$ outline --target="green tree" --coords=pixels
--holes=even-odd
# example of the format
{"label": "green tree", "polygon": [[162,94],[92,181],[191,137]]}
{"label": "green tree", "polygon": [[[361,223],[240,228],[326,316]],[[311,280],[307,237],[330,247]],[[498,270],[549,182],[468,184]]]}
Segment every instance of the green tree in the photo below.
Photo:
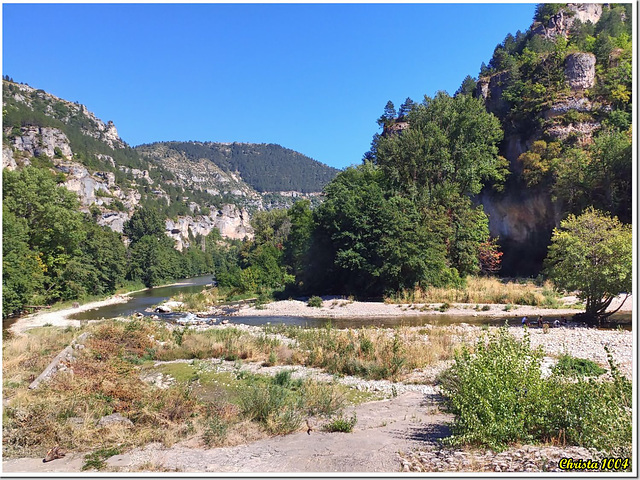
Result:
{"label": "green tree", "polygon": [[325,189],[326,199],[316,210],[315,251],[312,247],[314,274],[324,278],[324,286],[333,290],[370,296],[418,285],[445,285],[456,279],[456,274],[447,265],[444,237],[442,233],[447,228],[443,209],[430,211],[425,216],[410,199],[389,194],[385,187],[383,170],[370,163],[366,163],[360,166],[343,171]]}
{"label": "green tree", "polygon": [[507,173],[507,161],[498,155],[497,143],[502,139],[502,132],[498,119],[487,112],[481,100],[465,95],[451,97],[444,92],[440,92],[433,98],[425,97],[424,102],[409,113],[409,127],[400,134],[384,136],[379,139],[375,163],[381,168],[393,189],[424,205],[433,200],[437,203],[442,203],[452,195],[471,195],[479,193],[485,182],[502,183]]}
{"label": "green tree", "polygon": [[313,213],[310,207],[310,201],[307,199],[296,201],[287,212],[291,225],[290,231],[284,249],[285,261],[291,272],[295,276],[299,278],[309,266],[309,252],[314,225]]}
{"label": "green tree", "polygon": [[405,120],[410,111],[416,106],[416,102],[415,102],[409,97],[408,96],[400,107],[398,113],[398,120]]}
{"label": "green tree", "polygon": [[25,220],[21,218],[17,218],[15,214],[5,207],[3,211],[3,257],[2,261],[3,269],[2,273],[3,283],[2,295],[3,299],[3,317],[17,312],[25,305],[30,303],[34,295],[39,292],[43,284],[45,265],[41,262],[37,252],[33,251],[28,244],[29,229]]}
{"label": "green tree", "polygon": [[387,127],[396,121],[397,116],[395,107],[392,101],[390,99],[386,104],[382,115],[377,121],[378,125],[383,127]]}
{"label": "green tree", "polygon": [[545,265],[550,278],[558,287],[568,291],[578,290],[578,297],[586,303],[585,317],[591,323],[597,323],[615,312],[605,312],[616,296],[623,292],[629,296],[632,288],[632,234],[631,225],[622,224],[616,217],[610,217],[590,207],[580,216],[569,215],[567,219],[562,221],[559,228],[554,229]]}
{"label": "green tree", "polygon": [[476,90],[477,83],[476,79],[469,75],[467,75],[463,81],[461,85],[456,92],[455,95],[474,95]]}
{"label": "green tree", "polygon": [[149,235],[158,238],[165,236],[165,222],[163,217],[159,210],[153,207],[138,207],[129,220],[124,226],[123,233],[128,237],[132,244],[136,243],[145,236]]}

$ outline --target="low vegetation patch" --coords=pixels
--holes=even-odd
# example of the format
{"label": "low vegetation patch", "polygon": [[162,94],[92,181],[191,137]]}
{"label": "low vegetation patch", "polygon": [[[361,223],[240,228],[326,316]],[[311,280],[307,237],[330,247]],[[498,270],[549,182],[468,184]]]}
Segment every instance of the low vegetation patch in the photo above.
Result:
{"label": "low vegetation patch", "polygon": [[[35,330],[27,335],[10,339],[4,343],[5,367],[5,393],[10,391],[10,401],[4,410],[3,433],[3,451],[6,456],[40,456],[54,444],[68,451],[96,450],[86,457],[85,468],[100,470],[116,448],[120,451],[152,442],[160,442],[168,446],[185,437],[199,436],[205,445],[216,446],[235,444],[269,434],[283,434],[298,430],[307,416],[331,417],[354,401],[363,401],[370,398],[343,385],[295,379],[293,369],[284,370],[273,377],[256,375],[238,369],[234,372],[216,372],[212,362],[198,359],[219,354],[221,358],[266,358],[268,353],[285,347],[266,334],[252,336],[236,328],[212,329],[198,333],[181,329],[178,335],[166,325],[146,320],[106,321],[86,328],[91,334],[67,371],[60,371],[36,390],[28,390],[28,383],[42,371],[48,362],[81,332],[72,329],[64,330],[48,327]],[[142,380],[155,372],[171,376],[173,380],[160,389]],[[153,362],[161,357],[182,357],[192,358],[191,362],[181,362],[153,367]],[[116,413],[118,421],[108,424],[100,420]]]}
{"label": "low vegetation patch", "polygon": [[559,357],[558,361],[553,370],[555,374],[566,376],[597,377],[603,374],[607,371],[591,360],[574,357],[568,354],[564,354]]}
{"label": "low vegetation patch", "polygon": [[183,303],[177,310],[186,311],[204,311],[209,307],[215,305],[224,299],[216,286],[212,288],[203,288],[202,291],[194,293],[181,293],[171,299]]}
{"label": "low vegetation patch", "polygon": [[282,326],[265,327],[266,331],[281,333],[297,341],[296,357],[301,356],[301,363],[311,366],[322,368],[331,373],[358,376],[367,379],[397,379],[416,368],[420,368],[451,357],[455,346],[451,337],[444,329],[434,328],[425,334],[405,328],[387,329],[364,328],[343,330],[334,328],[328,323],[325,327],[312,329]]}
{"label": "low vegetation patch", "polygon": [[311,307],[320,308],[323,306],[323,301],[321,297],[317,296],[314,296],[310,297],[307,303],[307,306]]}
{"label": "low vegetation patch", "polygon": [[519,282],[504,282],[494,277],[475,277],[469,276],[461,288],[445,288],[430,287],[425,289],[419,288],[409,291],[401,292],[385,301],[400,303],[439,303],[444,304],[455,303],[521,305],[543,306],[549,308],[560,308],[559,296],[550,282],[546,282],[541,286],[537,285],[531,280]]}
{"label": "low vegetation patch", "polygon": [[339,416],[323,426],[323,430],[327,432],[334,432],[351,433],[353,429],[357,422],[357,417],[355,413],[349,418],[344,417],[342,413]]}
{"label": "low vegetation patch", "polygon": [[520,443],[547,442],[596,448],[620,456],[629,456],[631,452],[632,428],[632,386],[630,381],[621,375],[609,354],[611,381],[598,381],[582,377],[568,378],[555,372],[550,378],[541,378],[542,349],[531,349],[528,335],[521,341],[517,340],[503,327],[496,334],[484,337],[471,348],[466,348],[456,355],[454,365],[442,375],[441,382],[448,410],[455,415],[451,436],[445,441],[450,445],[471,445],[502,449],[511,444]]}

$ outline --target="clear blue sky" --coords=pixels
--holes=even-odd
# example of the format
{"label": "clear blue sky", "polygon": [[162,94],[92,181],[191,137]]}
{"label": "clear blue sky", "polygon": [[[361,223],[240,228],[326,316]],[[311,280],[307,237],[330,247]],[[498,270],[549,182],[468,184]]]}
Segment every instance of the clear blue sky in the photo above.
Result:
{"label": "clear blue sky", "polygon": [[276,143],[338,168],[359,163],[378,127],[376,123],[388,99],[398,107],[408,96],[417,102],[441,89],[453,94],[467,74],[477,77],[482,61],[488,63],[495,47],[508,34],[529,28],[536,4],[3,4],[3,74],[71,101],[79,101],[104,121],[113,120],[123,140],[133,146],[156,141],[183,140]]}

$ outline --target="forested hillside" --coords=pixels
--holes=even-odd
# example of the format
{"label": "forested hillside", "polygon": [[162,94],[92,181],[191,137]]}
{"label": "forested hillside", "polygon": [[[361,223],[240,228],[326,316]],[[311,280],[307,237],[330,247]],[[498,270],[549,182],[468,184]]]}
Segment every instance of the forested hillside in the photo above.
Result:
{"label": "forested hillside", "polygon": [[488,65],[482,65],[476,88],[474,78],[467,78],[460,89],[483,99],[488,110],[499,117],[505,136],[499,150],[510,161],[510,173],[503,192],[484,191],[479,199],[489,214],[492,235],[499,236],[505,252],[503,274],[535,274],[539,271],[551,237],[551,232],[568,213],[578,214],[590,205],[619,217],[624,222],[631,222],[632,58],[632,12],[630,4],[542,4],[537,7],[534,21],[529,31],[510,34],[496,48]]}
{"label": "forested hillside", "polygon": [[[209,162],[210,169],[198,175],[197,181],[183,175],[185,168],[172,169],[172,162],[152,161],[129,146],[120,138],[114,124],[100,120],[83,105],[64,100],[4,76],[3,85],[3,317],[19,311],[26,305],[40,305],[58,301],[112,293],[121,286],[156,285],[172,279],[204,273],[224,274],[227,263],[236,264],[237,240],[253,236],[249,212],[291,205],[301,190],[316,191],[322,188],[319,178],[332,170],[297,153],[278,146],[256,146],[256,155],[266,159],[260,164],[268,185],[269,169],[284,161],[291,175],[272,187],[292,191],[286,196],[278,192],[261,194],[244,181],[237,169],[244,169],[259,182],[260,171],[252,169],[248,151],[254,148],[246,145],[239,150],[240,160],[224,165],[224,170]],[[307,183],[303,172],[322,171]],[[293,165],[298,159],[303,164],[299,169]]]}
{"label": "forested hillside", "polygon": [[201,159],[209,160],[226,172],[232,173],[237,172],[243,180],[259,192],[297,191],[304,193],[320,192],[325,185],[337,174],[338,170],[327,166],[295,151],[272,144],[256,144],[234,143],[229,144],[208,142],[163,142],[159,144],[143,145],[136,148],[150,159],[162,159],[158,150],[153,147],[160,145],[176,152],[182,153],[188,160],[195,162]]}

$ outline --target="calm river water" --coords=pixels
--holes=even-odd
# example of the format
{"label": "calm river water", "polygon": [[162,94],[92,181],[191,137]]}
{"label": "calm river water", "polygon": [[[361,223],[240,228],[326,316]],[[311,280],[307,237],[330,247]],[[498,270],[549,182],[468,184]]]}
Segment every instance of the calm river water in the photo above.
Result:
{"label": "calm river water", "polygon": [[[499,317],[466,316],[441,314],[443,315],[426,315],[405,317],[334,318],[336,319],[278,316],[263,316],[259,317],[235,316],[230,318],[231,322],[250,325],[281,324],[311,327],[325,326],[329,320],[335,328],[356,328],[364,326],[418,326],[428,324],[446,325],[464,323],[475,325],[502,325],[507,321],[512,325],[519,325],[521,316],[512,314]],[[126,303],[110,305],[72,315],[70,318],[78,320],[88,320],[130,315],[137,312],[149,315],[145,310],[179,293],[192,293],[200,291],[203,286],[212,282],[211,274],[182,280],[174,285],[163,287],[158,287],[131,294],[131,300]],[[618,324],[627,329],[631,329],[631,314],[620,314],[613,317],[613,324],[609,328],[616,328]],[[178,314],[160,315],[166,319],[175,319]],[[561,315],[555,316],[546,316],[545,320],[552,322]]]}

